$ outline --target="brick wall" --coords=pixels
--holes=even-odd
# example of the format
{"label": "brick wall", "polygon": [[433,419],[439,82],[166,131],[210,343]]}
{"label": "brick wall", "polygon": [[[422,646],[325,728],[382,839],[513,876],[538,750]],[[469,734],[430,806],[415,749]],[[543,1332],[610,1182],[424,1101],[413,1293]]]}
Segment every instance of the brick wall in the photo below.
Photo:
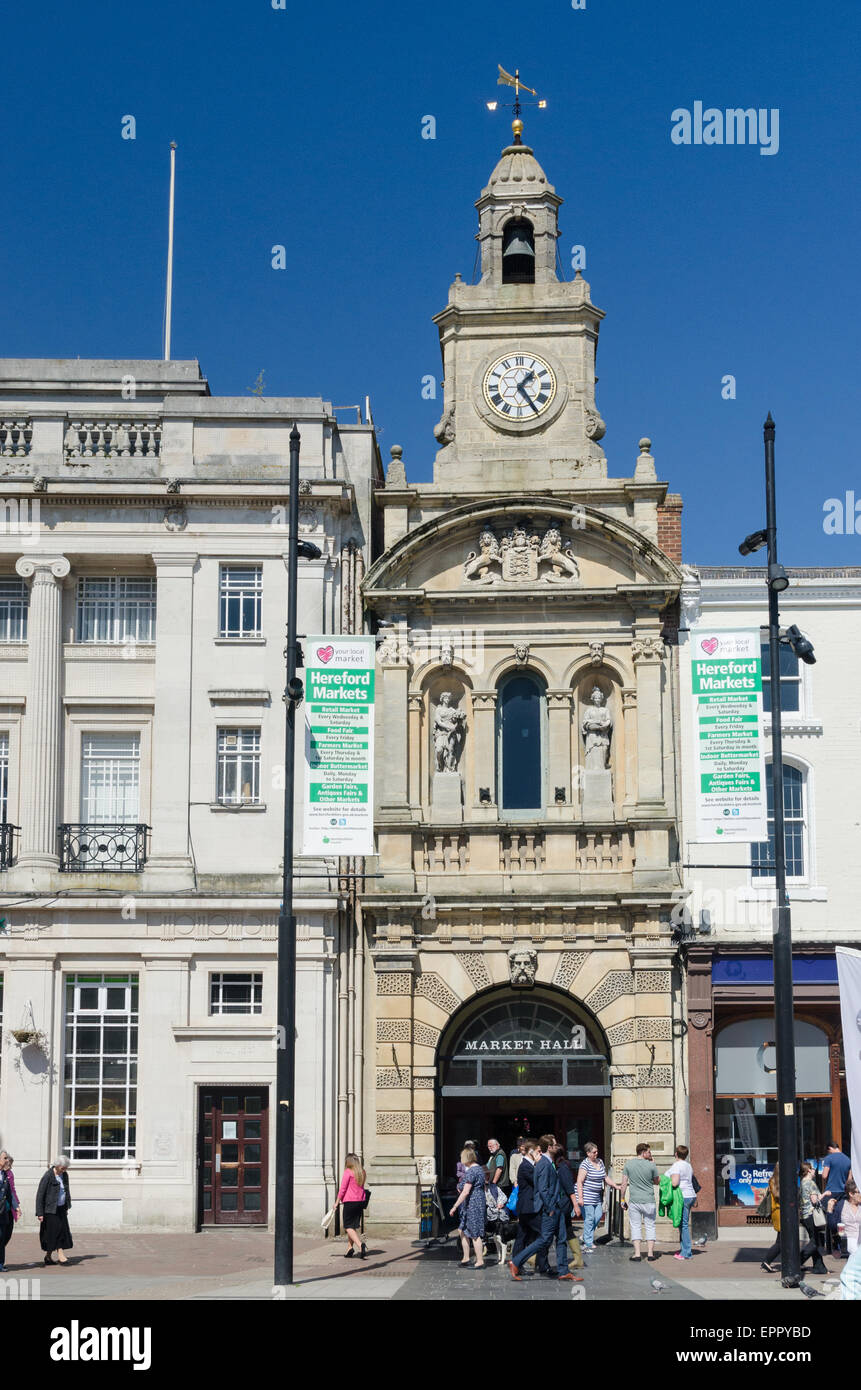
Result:
{"label": "brick wall", "polygon": [[657,511],[658,545],[670,559],[679,565],[682,560],[681,519],[683,503],[680,495],[668,493],[663,504],[659,505]]}

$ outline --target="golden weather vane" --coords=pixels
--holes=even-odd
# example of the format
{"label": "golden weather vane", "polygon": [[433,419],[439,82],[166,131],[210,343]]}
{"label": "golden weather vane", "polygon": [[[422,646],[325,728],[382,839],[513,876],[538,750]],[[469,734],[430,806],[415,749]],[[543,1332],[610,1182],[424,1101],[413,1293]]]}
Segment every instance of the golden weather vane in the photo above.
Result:
{"label": "golden weather vane", "polygon": [[[537,97],[537,91],[523,83],[519,76],[519,69],[515,69],[514,75],[507,72],[502,66],[498,64],[498,74],[497,85],[509,86],[515,89],[515,99],[513,103],[501,103],[497,100],[486,102],[488,110],[495,111],[500,104],[512,106],[514,118],[512,125],[515,143],[521,143],[523,124],[521,117],[522,104],[520,98],[521,90],[530,93],[533,97]],[[544,109],[548,106],[546,100],[540,99],[528,105],[535,105],[540,109]]]}

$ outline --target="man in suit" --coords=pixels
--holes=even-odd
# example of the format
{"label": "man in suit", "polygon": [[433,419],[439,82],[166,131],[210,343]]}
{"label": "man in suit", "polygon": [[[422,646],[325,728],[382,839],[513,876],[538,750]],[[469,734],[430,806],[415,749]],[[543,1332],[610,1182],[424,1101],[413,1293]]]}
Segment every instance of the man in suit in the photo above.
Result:
{"label": "man in suit", "polygon": [[568,1253],[565,1211],[570,1202],[562,1188],[554,1165],[548,1154],[549,1138],[545,1136],[538,1141],[539,1155],[533,1169],[533,1179],[535,1207],[540,1216],[540,1233],[508,1264],[512,1278],[520,1281],[520,1267],[533,1255],[545,1261],[551,1242],[556,1241],[557,1265],[555,1273],[548,1268],[540,1272],[560,1280],[583,1282],[568,1271]]}
{"label": "man in suit", "polygon": [[[540,1213],[536,1210],[534,1186],[534,1164],[541,1155],[537,1140],[525,1140],[525,1151],[517,1172],[518,1184],[518,1194],[516,1212],[518,1220],[518,1230],[511,1257],[515,1259],[524,1248],[540,1237]],[[537,1255],[537,1268],[539,1273],[549,1272],[546,1249],[542,1249]]]}

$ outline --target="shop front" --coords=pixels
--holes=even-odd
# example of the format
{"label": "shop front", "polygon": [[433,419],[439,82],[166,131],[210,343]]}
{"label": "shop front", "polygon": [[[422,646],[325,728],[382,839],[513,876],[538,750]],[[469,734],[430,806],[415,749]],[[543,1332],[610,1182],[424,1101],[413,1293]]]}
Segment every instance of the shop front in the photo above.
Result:
{"label": "shop front", "polygon": [[[691,1156],[702,1187],[693,1222],[701,1233],[714,1235],[719,1227],[758,1224],[756,1211],[777,1161],[776,1065],[772,958],[763,952],[733,953],[699,947],[689,952],[687,1033],[691,1086]],[[832,1138],[846,1146],[849,1141],[848,1107],[841,1055],[840,1010],[834,953],[810,952],[794,955],[795,1050],[799,1156],[820,1165]]]}

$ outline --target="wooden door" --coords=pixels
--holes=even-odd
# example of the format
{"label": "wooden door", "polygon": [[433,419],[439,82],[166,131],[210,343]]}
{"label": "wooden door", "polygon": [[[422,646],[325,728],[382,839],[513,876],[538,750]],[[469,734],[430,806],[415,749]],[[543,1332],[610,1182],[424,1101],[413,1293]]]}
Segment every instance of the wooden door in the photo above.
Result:
{"label": "wooden door", "polygon": [[200,1201],[200,1225],[266,1225],[268,1218],[268,1089],[233,1086],[221,1088],[202,1087],[200,1093],[199,1139]]}

